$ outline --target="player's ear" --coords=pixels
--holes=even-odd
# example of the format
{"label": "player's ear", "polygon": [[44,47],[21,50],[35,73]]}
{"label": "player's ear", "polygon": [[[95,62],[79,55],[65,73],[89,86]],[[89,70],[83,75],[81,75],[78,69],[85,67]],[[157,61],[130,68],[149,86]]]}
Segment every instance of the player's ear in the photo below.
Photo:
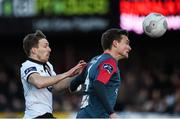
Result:
{"label": "player's ear", "polygon": [[114,40],[112,44],[112,46],[117,47],[118,41],[116,40]]}
{"label": "player's ear", "polygon": [[30,52],[32,53],[30,54],[35,54],[37,49],[34,47],[32,48],[31,48]]}

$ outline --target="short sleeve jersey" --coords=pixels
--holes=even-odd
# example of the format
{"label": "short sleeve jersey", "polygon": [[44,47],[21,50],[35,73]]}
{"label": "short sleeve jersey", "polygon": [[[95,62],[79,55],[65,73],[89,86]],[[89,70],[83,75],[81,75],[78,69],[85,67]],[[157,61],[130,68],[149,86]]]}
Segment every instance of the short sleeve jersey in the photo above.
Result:
{"label": "short sleeve jersey", "polygon": [[23,62],[20,70],[21,72],[21,79],[24,91],[25,103],[25,113],[24,118],[33,118],[41,115],[47,112],[52,113],[52,86],[47,87],[45,88],[39,89],[37,88],[33,85],[28,82],[28,80],[29,76],[33,73],[37,73],[41,75],[42,76],[52,76],[57,74],[54,71],[53,67],[49,62],[45,63],[40,62],[32,59],[28,59],[24,63]]}

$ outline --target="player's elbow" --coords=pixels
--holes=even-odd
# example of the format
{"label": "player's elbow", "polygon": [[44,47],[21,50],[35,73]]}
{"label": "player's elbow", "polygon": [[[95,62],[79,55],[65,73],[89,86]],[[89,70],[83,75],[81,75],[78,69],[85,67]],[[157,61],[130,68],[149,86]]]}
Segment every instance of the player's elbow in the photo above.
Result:
{"label": "player's elbow", "polygon": [[41,84],[37,84],[39,85],[36,85],[36,88],[40,89],[44,88]]}

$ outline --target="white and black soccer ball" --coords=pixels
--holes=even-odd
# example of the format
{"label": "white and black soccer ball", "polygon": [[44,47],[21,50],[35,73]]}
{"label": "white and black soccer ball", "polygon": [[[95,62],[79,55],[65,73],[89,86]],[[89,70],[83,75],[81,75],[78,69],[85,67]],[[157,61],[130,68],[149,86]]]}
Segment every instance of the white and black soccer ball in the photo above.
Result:
{"label": "white and black soccer ball", "polygon": [[166,17],[163,15],[159,13],[151,13],[147,15],[144,19],[142,25],[143,26],[143,30],[145,33],[146,34],[151,37],[155,38],[160,37],[165,33],[168,27],[167,20],[166,22]]}

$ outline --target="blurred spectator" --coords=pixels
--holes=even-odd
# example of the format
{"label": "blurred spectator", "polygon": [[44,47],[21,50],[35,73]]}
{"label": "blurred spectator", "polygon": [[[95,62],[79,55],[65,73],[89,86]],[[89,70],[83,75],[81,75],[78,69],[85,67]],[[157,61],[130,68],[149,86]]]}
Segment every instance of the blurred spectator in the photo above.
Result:
{"label": "blurred spectator", "polygon": [[9,83],[8,80],[7,73],[1,69],[0,70],[0,103],[1,107],[0,105],[0,111],[3,111],[7,109],[8,105],[8,97],[9,93],[8,95],[9,91],[8,93],[8,87],[7,87]]}
{"label": "blurred spectator", "polygon": [[13,67],[7,65],[9,64],[5,63],[7,62],[1,61],[0,68],[0,106],[0,112],[13,112],[22,111],[24,109],[24,105],[23,102],[24,102],[22,93],[23,94],[21,85],[18,80],[18,76],[17,78],[16,73],[19,73],[13,70]]}

